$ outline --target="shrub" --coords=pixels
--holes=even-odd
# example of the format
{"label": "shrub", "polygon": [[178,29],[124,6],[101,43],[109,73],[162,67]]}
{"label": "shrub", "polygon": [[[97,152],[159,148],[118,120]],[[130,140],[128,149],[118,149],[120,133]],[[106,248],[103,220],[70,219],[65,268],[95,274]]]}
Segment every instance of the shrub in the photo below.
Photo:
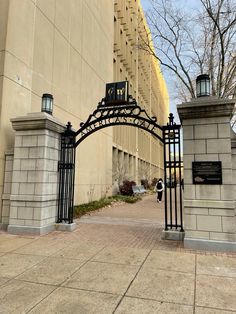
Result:
{"label": "shrub", "polygon": [[118,195],[109,197],[110,198],[115,202],[119,202],[134,203],[142,199],[140,196],[136,195],[129,196],[121,195]]}
{"label": "shrub", "polygon": [[150,187],[150,185],[147,179],[141,179],[141,185],[143,185],[145,189],[149,189]]}
{"label": "shrub", "polygon": [[88,203],[74,206],[74,218],[78,218],[92,211],[95,211],[99,209],[113,204],[114,203],[119,202],[134,203],[142,199],[141,198],[140,196],[129,196],[117,195],[115,196],[111,196],[107,198],[102,198],[101,200],[95,201]]}
{"label": "shrub", "polygon": [[120,191],[120,192],[122,195],[126,195],[130,196],[133,195],[132,185],[133,186],[137,184],[133,181],[130,181],[126,180],[122,182],[124,183],[119,187]]}
{"label": "shrub", "polygon": [[158,179],[156,177],[152,179],[152,183],[151,184],[153,187],[156,186],[156,185],[158,181]]}

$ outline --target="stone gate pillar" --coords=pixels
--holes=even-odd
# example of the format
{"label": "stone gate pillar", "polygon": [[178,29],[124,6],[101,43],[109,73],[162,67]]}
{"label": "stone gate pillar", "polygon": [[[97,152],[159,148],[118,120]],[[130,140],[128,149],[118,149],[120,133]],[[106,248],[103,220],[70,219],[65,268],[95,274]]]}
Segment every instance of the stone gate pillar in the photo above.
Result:
{"label": "stone gate pillar", "polygon": [[65,129],[65,125],[47,113],[41,112],[39,113],[31,113],[26,116],[15,118],[11,120],[13,128],[15,131],[15,142],[12,181],[10,200],[10,213],[8,229],[9,233],[20,233],[43,234],[55,229],[55,225],[57,214],[58,178],[58,166],[60,143],[60,135]]}
{"label": "stone gate pillar", "polygon": [[[184,172],[184,222],[185,234],[184,245],[186,248],[201,249],[208,249],[226,251],[236,251],[236,220],[235,203],[236,187],[233,180],[230,120],[234,106],[236,100],[226,100],[213,97],[202,97],[177,106],[178,111],[183,128],[183,150]],[[202,162],[207,161],[209,162],[220,161],[222,168],[222,184],[197,184],[193,180],[193,162]]]}

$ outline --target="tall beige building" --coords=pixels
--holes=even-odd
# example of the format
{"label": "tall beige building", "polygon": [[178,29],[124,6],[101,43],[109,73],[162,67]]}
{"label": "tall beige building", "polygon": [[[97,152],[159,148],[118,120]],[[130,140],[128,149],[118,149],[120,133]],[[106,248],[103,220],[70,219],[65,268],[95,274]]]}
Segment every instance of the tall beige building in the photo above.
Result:
{"label": "tall beige building", "polygon": [[[153,58],[137,49],[139,28],[143,28],[147,32],[147,28],[141,7],[137,0],[109,0],[0,0],[0,199],[0,223],[7,215],[1,209],[3,200],[7,201],[11,192],[12,183],[10,169],[7,177],[5,171],[11,165],[5,161],[13,156],[14,134],[10,119],[19,116],[41,111],[41,98],[43,93],[51,93],[54,98],[53,116],[65,123],[71,121],[73,128],[77,130],[81,122],[85,121],[104,95],[106,82],[129,80],[131,93],[148,112],[158,117],[158,123],[163,124],[166,120],[168,109],[168,97],[165,85],[158,65]],[[75,203],[83,203],[112,193],[112,184],[117,178],[117,159],[128,164],[128,177],[138,180],[145,176],[149,178],[161,174],[162,164],[162,146],[154,138],[135,128],[118,127],[103,129],[89,137],[78,147],[76,154]],[[36,157],[35,168],[40,160]]]}
{"label": "tall beige building", "polygon": [[[130,84],[130,93],[137,101],[140,106],[146,110],[149,115],[157,117],[157,124],[162,125],[166,122],[169,109],[169,101],[167,89],[158,64],[157,60],[152,56],[140,49],[143,37],[148,37],[152,45],[150,33],[139,1],[133,0],[115,0],[114,13],[114,47],[113,70],[114,81],[128,80]],[[113,182],[117,180],[119,185],[123,179],[129,179],[138,182],[142,179],[146,179],[150,181],[155,177],[163,177],[163,145],[152,136],[140,129],[121,126],[114,129],[113,134]]]}

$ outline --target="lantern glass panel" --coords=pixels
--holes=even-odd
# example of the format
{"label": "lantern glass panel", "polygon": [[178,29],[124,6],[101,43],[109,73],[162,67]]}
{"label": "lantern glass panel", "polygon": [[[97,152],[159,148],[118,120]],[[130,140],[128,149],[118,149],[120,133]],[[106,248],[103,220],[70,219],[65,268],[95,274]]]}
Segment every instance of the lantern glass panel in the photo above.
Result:
{"label": "lantern glass panel", "polygon": [[46,112],[50,114],[52,114],[53,106],[53,96],[49,94],[43,94],[42,99],[42,112]]}
{"label": "lantern glass panel", "polygon": [[46,101],[46,109],[47,111],[51,111],[51,99],[47,98]]}
{"label": "lantern glass panel", "polygon": [[205,74],[202,74],[198,76],[196,80],[196,87],[197,93],[196,91],[197,97],[203,97],[210,96],[210,80],[209,75]]}
{"label": "lantern glass panel", "polygon": [[197,96],[201,95],[200,94],[200,82],[197,82]]}
{"label": "lantern glass panel", "polygon": [[205,89],[206,81],[204,80],[202,81],[201,82],[201,95],[205,95],[206,93],[206,87]]}
{"label": "lantern glass panel", "polygon": [[210,95],[210,82],[208,81],[206,81],[206,91],[207,95]]}

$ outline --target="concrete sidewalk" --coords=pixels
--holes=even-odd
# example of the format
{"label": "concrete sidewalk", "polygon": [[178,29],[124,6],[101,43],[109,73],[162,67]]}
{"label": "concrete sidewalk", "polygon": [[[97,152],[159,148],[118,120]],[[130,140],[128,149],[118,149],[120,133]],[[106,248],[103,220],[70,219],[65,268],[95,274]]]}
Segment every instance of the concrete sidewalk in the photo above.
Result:
{"label": "concrete sidewalk", "polygon": [[122,204],[111,208],[107,208],[79,220],[77,229],[71,233],[55,232],[42,237],[19,236],[0,233],[0,313],[114,313],[118,314],[125,313],[131,314],[148,313],[219,314],[236,313],[236,255],[232,254],[187,251],[182,248],[182,243],[165,241],[160,240],[163,220],[163,209],[161,204],[156,204],[154,196],[147,196],[140,202],[132,205]]}

